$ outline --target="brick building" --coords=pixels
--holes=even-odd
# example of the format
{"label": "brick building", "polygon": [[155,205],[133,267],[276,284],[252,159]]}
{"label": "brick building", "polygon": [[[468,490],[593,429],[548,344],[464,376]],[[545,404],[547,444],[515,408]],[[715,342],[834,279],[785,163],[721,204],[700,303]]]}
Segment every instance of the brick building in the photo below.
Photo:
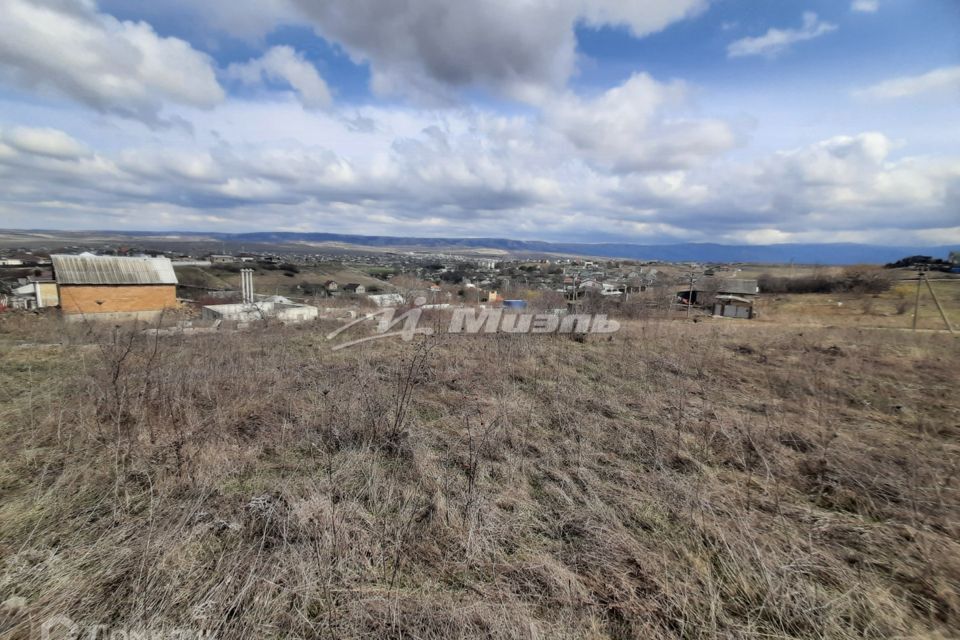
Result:
{"label": "brick building", "polygon": [[177,307],[176,292],[177,279],[171,261],[166,258],[98,256],[92,254],[72,255],[51,255],[55,279],[57,283],[61,311],[65,318],[76,319],[82,318],[120,320],[131,319],[153,320],[165,309]]}

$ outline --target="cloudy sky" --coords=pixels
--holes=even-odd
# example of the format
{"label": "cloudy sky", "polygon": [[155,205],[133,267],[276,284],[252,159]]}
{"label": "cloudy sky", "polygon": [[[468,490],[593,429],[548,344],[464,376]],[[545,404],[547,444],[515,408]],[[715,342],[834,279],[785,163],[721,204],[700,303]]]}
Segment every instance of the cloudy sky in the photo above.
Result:
{"label": "cloudy sky", "polygon": [[580,241],[777,243],[845,241],[924,245],[960,242],[960,5],[954,0],[191,0],[0,0],[0,227],[24,228],[235,231],[274,230],[434,236],[485,236]]}

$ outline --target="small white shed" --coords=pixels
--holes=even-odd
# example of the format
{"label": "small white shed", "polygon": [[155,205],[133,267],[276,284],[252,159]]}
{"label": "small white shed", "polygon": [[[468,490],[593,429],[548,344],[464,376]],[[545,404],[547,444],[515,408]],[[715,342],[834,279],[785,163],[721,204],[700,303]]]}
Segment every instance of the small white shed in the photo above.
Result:
{"label": "small white shed", "polygon": [[714,308],[714,315],[722,317],[748,319],[753,318],[753,302],[749,299],[743,297],[731,295],[717,295],[715,299]]}

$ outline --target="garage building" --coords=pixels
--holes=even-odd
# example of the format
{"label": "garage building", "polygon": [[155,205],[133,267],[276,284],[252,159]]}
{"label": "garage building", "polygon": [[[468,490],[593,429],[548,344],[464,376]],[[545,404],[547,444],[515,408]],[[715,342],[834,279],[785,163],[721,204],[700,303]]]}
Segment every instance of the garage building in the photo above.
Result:
{"label": "garage building", "polygon": [[126,320],[133,319],[152,320],[159,316],[164,309],[175,308],[177,279],[171,261],[166,258],[98,256],[91,254],[72,255],[58,254],[51,256],[55,278],[57,282],[61,312],[68,319],[89,318],[93,319]]}

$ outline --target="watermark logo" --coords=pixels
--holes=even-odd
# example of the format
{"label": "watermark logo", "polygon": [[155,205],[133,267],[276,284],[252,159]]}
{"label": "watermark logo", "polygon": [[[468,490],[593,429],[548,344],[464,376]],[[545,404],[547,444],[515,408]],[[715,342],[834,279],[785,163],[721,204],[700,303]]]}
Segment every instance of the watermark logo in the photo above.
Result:
{"label": "watermark logo", "polygon": [[41,640],[48,640],[71,639],[80,637],[81,627],[71,619],[63,615],[55,615],[44,622],[41,626],[40,634]]}
{"label": "watermark logo", "polygon": [[56,615],[49,618],[40,626],[40,640],[213,640],[215,637],[212,631],[199,630],[186,628],[176,628],[154,629],[139,627],[130,627],[112,626],[98,623],[81,625],[65,615]]}
{"label": "watermark logo", "polygon": [[[620,326],[618,322],[607,318],[606,314],[575,314],[559,315],[551,313],[517,313],[500,309],[480,309],[468,307],[453,310],[446,333],[455,334],[492,334],[499,333],[522,334],[539,334],[556,333],[560,334],[589,333],[607,334],[616,332]],[[332,347],[334,351],[351,347],[367,342],[398,337],[405,341],[412,341],[416,335],[434,335],[434,328],[420,326],[424,309],[422,298],[418,298],[415,307],[397,316],[397,308],[385,308],[354,320],[326,335],[327,340],[333,340],[354,327],[372,320],[377,320],[374,334],[340,343]]]}

